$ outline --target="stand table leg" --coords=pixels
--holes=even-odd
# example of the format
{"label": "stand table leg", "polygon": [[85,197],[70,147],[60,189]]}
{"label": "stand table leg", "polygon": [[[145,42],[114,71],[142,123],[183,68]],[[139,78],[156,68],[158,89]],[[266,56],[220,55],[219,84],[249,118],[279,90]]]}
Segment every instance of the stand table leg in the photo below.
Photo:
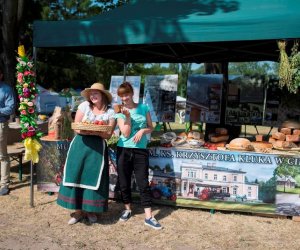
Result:
{"label": "stand table leg", "polygon": [[30,181],[31,179],[30,184],[30,206],[33,207],[34,207],[34,190],[33,175],[34,165],[32,161],[30,163]]}

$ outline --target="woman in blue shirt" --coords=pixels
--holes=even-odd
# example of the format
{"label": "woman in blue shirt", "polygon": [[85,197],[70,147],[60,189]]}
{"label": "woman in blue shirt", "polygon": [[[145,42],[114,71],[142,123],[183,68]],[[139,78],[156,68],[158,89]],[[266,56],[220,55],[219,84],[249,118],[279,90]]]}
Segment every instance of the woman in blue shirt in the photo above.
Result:
{"label": "woman in blue shirt", "polygon": [[115,115],[121,134],[120,138],[117,145],[117,155],[118,175],[121,195],[125,208],[120,218],[121,221],[127,221],[131,216],[131,205],[132,201],[131,192],[131,181],[132,173],[134,172],[137,185],[140,192],[141,202],[145,212],[145,225],[149,226],[155,229],[161,229],[161,226],[152,214],[151,203],[151,192],[148,179],[149,169],[149,154],[147,149],[147,139],[146,134],[150,134],[152,132],[153,128],[148,106],[134,103],[133,98],[134,93],[131,84],[128,82],[124,82],[118,88],[117,93],[123,104],[121,110],[121,112]]}

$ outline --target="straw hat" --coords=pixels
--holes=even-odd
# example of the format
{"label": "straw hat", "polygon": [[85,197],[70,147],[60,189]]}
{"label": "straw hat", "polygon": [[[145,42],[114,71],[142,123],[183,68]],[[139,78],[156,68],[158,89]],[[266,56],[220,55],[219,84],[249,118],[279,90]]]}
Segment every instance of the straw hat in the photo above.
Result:
{"label": "straw hat", "polygon": [[105,95],[106,95],[106,96],[110,104],[112,100],[112,95],[107,91],[102,83],[94,83],[90,88],[86,88],[81,92],[81,96],[86,97],[84,98],[89,99],[89,91],[92,90],[97,90],[101,92]]}

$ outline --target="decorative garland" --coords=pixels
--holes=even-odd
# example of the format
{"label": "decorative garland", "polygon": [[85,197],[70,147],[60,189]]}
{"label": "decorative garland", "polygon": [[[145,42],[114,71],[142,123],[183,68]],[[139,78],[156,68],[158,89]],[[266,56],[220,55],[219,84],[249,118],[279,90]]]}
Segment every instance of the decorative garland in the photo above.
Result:
{"label": "decorative garland", "polygon": [[38,153],[41,148],[41,145],[38,141],[42,134],[41,132],[38,132],[37,118],[35,102],[35,99],[38,94],[35,81],[36,79],[36,75],[34,71],[34,65],[32,61],[26,56],[24,46],[22,45],[18,47],[18,53],[16,71],[17,83],[16,87],[20,104],[19,106],[20,116],[21,136],[23,140],[25,148],[25,160],[30,160],[34,163],[38,163],[39,159]]}

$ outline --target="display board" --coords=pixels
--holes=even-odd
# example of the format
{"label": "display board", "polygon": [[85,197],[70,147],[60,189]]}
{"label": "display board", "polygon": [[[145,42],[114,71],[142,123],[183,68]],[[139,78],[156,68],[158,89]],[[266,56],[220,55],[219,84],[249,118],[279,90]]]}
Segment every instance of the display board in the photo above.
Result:
{"label": "display board", "polygon": [[155,196],[163,203],[195,207],[213,209],[259,213],[265,213],[291,215],[300,215],[300,211],[299,207],[300,201],[299,193],[300,171],[300,155],[266,154],[251,152],[200,150],[193,149],[171,148],[156,147],[150,149],[150,166],[151,172],[150,177],[153,191]]}
{"label": "display board", "polygon": [[[111,76],[111,79],[110,86],[109,90],[112,95],[112,104],[118,103],[121,104],[121,101],[117,94],[117,90],[120,85],[124,82],[124,76]],[[134,94],[133,99],[135,103],[139,103],[140,88],[141,80],[141,76],[126,76],[125,81],[128,81],[132,86],[134,90]]]}
{"label": "display board", "polygon": [[256,125],[262,125],[263,121],[263,113],[264,105],[265,89],[264,87],[265,83],[263,78],[258,80],[254,77],[248,76],[229,76],[229,84],[227,98],[227,104],[226,109],[225,120],[226,124],[239,125],[247,124]]}
{"label": "display board", "polygon": [[276,126],[280,123],[279,118],[279,108],[281,105],[281,99],[282,91],[278,86],[278,82],[269,82],[268,84],[266,101],[265,108],[263,125],[268,126]]}
{"label": "display board", "polygon": [[176,101],[178,81],[178,75],[150,75],[145,77],[145,82],[144,95],[143,102],[149,106],[151,118],[153,122],[175,122]]}
{"label": "display board", "polygon": [[[45,137],[41,138],[41,142],[42,148],[39,153],[40,160],[37,164],[36,170],[37,174],[37,187],[38,191],[45,192],[59,192],[59,187],[62,181],[63,173],[65,162],[69,148],[71,142],[64,140],[50,140]],[[109,198],[116,198],[117,173],[116,162],[116,152],[109,148],[108,152],[109,154]]]}
{"label": "display board", "polygon": [[289,93],[285,88],[281,89],[278,84],[278,79],[270,76],[237,76],[231,75],[229,78],[229,85],[227,97],[227,101],[225,118],[226,124],[239,125],[247,124],[250,125],[254,125],[275,126],[280,127],[283,122],[287,120],[295,120],[300,121],[300,98],[299,94]]}
{"label": "display board", "polygon": [[220,123],[221,107],[222,92],[223,74],[208,74],[204,75],[198,74],[188,76],[187,87],[187,96],[185,118],[186,121],[197,122],[216,123],[216,124]]}
{"label": "display board", "polygon": [[269,126],[275,126],[280,127],[283,122],[287,120],[293,120],[300,121],[300,93],[296,94],[290,93],[285,89],[280,89],[278,86],[278,82],[274,81],[270,81],[268,84],[267,95],[265,109],[265,118],[262,125]]}
{"label": "display board", "polygon": [[47,140],[42,137],[40,141],[42,148],[39,153],[40,160],[37,164],[36,170],[37,176],[37,187],[39,191],[48,192],[59,192],[59,186],[62,180],[63,170],[68,150],[70,145],[70,141],[62,140]]}

